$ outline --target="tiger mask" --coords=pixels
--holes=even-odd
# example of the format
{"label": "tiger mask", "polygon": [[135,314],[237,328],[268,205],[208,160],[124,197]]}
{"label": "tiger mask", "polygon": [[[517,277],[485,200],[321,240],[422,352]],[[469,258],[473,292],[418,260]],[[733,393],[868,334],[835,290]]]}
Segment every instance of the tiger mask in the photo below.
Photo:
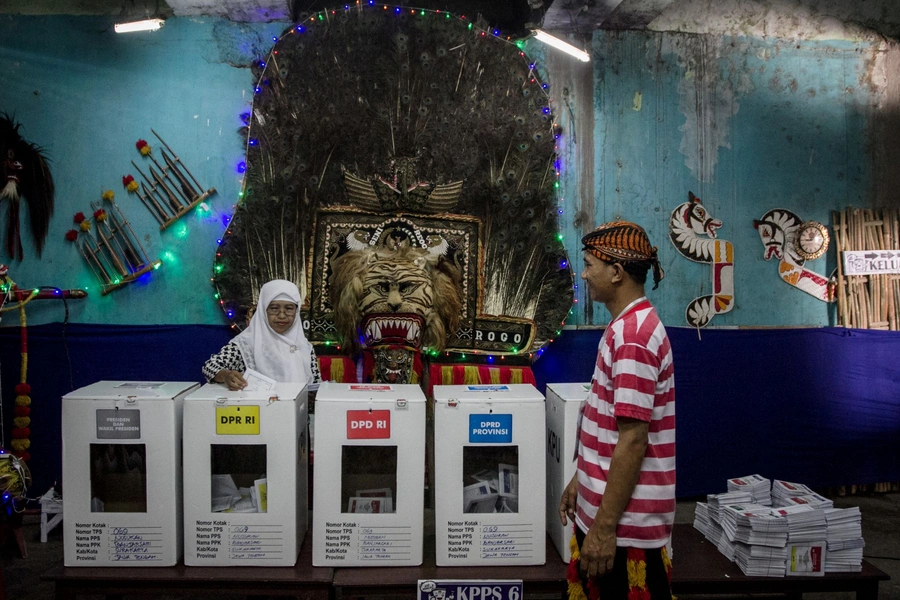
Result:
{"label": "tiger mask", "polygon": [[346,253],[333,261],[329,289],[336,327],[344,345],[354,354],[361,348],[387,345],[429,349],[439,351],[445,347],[449,335],[456,331],[462,306],[462,299],[459,270],[446,259],[419,248],[407,247],[397,250],[369,248]]}

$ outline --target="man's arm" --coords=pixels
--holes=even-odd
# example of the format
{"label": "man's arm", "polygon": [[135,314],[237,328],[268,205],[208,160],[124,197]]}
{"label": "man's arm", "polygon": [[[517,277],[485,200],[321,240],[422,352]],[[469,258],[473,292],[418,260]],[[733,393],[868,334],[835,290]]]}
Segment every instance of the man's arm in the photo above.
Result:
{"label": "man's arm", "polygon": [[568,525],[568,518],[574,522],[577,505],[577,492],[578,488],[577,479],[577,472],[567,485],[562,494],[560,503],[559,512],[561,524],[564,526]]}
{"label": "man's arm", "polygon": [[611,459],[606,488],[599,508],[593,524],[587,533],[581,552],[581,568],[588,577],[600,576],[612,569],[616,550],[616,527],[630,500],[640,475],[640,469],[648,444],[649,422],[619,416],[617,423],[619,437]]}

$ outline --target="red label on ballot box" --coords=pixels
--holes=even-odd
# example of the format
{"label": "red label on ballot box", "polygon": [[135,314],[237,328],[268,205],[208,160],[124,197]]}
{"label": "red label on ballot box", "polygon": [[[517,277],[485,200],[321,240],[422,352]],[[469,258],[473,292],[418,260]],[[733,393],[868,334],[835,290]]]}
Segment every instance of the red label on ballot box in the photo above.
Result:
{"label": "red label on ballot box", "polygon": [[347,413],[347,439],[389,439],[391,434],[390,421],[391,410],[349,410]]}

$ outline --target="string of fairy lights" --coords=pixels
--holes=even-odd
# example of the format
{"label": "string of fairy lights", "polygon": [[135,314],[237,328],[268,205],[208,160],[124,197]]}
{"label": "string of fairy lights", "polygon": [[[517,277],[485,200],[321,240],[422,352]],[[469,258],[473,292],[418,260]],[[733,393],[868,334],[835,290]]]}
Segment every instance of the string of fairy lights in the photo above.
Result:
{"label": "string of fairy lights", "polygon": [[[497,28],[481,28],[463,15],[456,16],[443,10],[415,8],[379,3],[374,0],[357,0],[354,4],[344,4],[342,8],[338,8],[319,11],[292,26],[279,36],[272,36],[273,46],[265,60],[259,59],[260,75],[254,86],[254,98],[264,93],[269,81],[266,72],[278,53],[277,44],[288,36],[301,35],[319,23],[327,24],[341,13],[353,11],[374,10],[389,11],[396,15],[407,14],[425,18],[456,19],[466,23],[466,28],[474,35],[482,37],[490,36],[503,43],[511,44],[517,47],[520,57],[527,61],[523,40],[512,41],[510,37],[503,38]],[[221,247],[226,244],[230,235],[234,212],[243,200],[247,184],[246,177],[242,176],[237,201],[232,207],[232,215],[223,215],[224,231],[218,241],[211,279],[214,290],[214,298],[232,324],[231,328],[236,329],[235,312],[227,306],[220,293],[217,277],[226,266],[220,260],[222,256]],[[564,198],[559,194],[562,165],[559,152],[561,129],[557,123],[552,123],[554,141],[554,177],[553,188],[557,196],[557,212],[560,217],[564,214]],[[546,105],[541,109],[544,114],[552,115],[548,83],[538,81],[536,62],[529,61],[528,83],[538,85],[546,100]],[[241,113],[241,119],[247,128],[246,156],[251,148],[259,143],[252,135],[253,108],[251,104],[251,110]],[[509,352],[489,352],[474,350],[470,352],[485,358],[488,363],[493,363],[497,355],[502,362],[509,355],[521,355],[518,348],[512,347]],[[450,360],[455,353],[462,362],[468,358],[465,353],[428,350],[426,354],[436,358],[442,354]],[[242,175],[248,170],[246,160],[241,160],[236,166],[236,172]],[[540,357],[546,348],[545,346],[527,354],[530,359]],[[570,266],[564,257],[559,264],[559,269],[566,269]],[[565,324],[565,318],[556,331],[556,337],[560,335]],[[560,231],[556,236],[560,243],[564,243],[564,235]],[[340,350],[338,343],[326,341],[325,346],[335,345]],[[576,293],[578,288],[573,275],[573,289]],[[566,315],[573,314],[574,306]]]}

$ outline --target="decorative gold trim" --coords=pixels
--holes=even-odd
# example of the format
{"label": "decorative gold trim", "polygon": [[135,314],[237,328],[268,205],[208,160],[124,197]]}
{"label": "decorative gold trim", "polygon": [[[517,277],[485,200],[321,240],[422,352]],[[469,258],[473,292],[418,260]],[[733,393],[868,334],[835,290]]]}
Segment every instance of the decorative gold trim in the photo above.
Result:
{"label": "decorative gold trim", "polygon": [[[794,248],[798,255],[805,260],[814,260],[824,255],[828,248],[830,243],[830,235],[827,227],[818,221],[810,220],[802,223],[798,226],[794,238]],[[817,251],[810,253],[803,250],[800,243],[801,236],[803,231],[811,228],[815,228],[820,232],[823,238],[823,242],[821,246]]]}

